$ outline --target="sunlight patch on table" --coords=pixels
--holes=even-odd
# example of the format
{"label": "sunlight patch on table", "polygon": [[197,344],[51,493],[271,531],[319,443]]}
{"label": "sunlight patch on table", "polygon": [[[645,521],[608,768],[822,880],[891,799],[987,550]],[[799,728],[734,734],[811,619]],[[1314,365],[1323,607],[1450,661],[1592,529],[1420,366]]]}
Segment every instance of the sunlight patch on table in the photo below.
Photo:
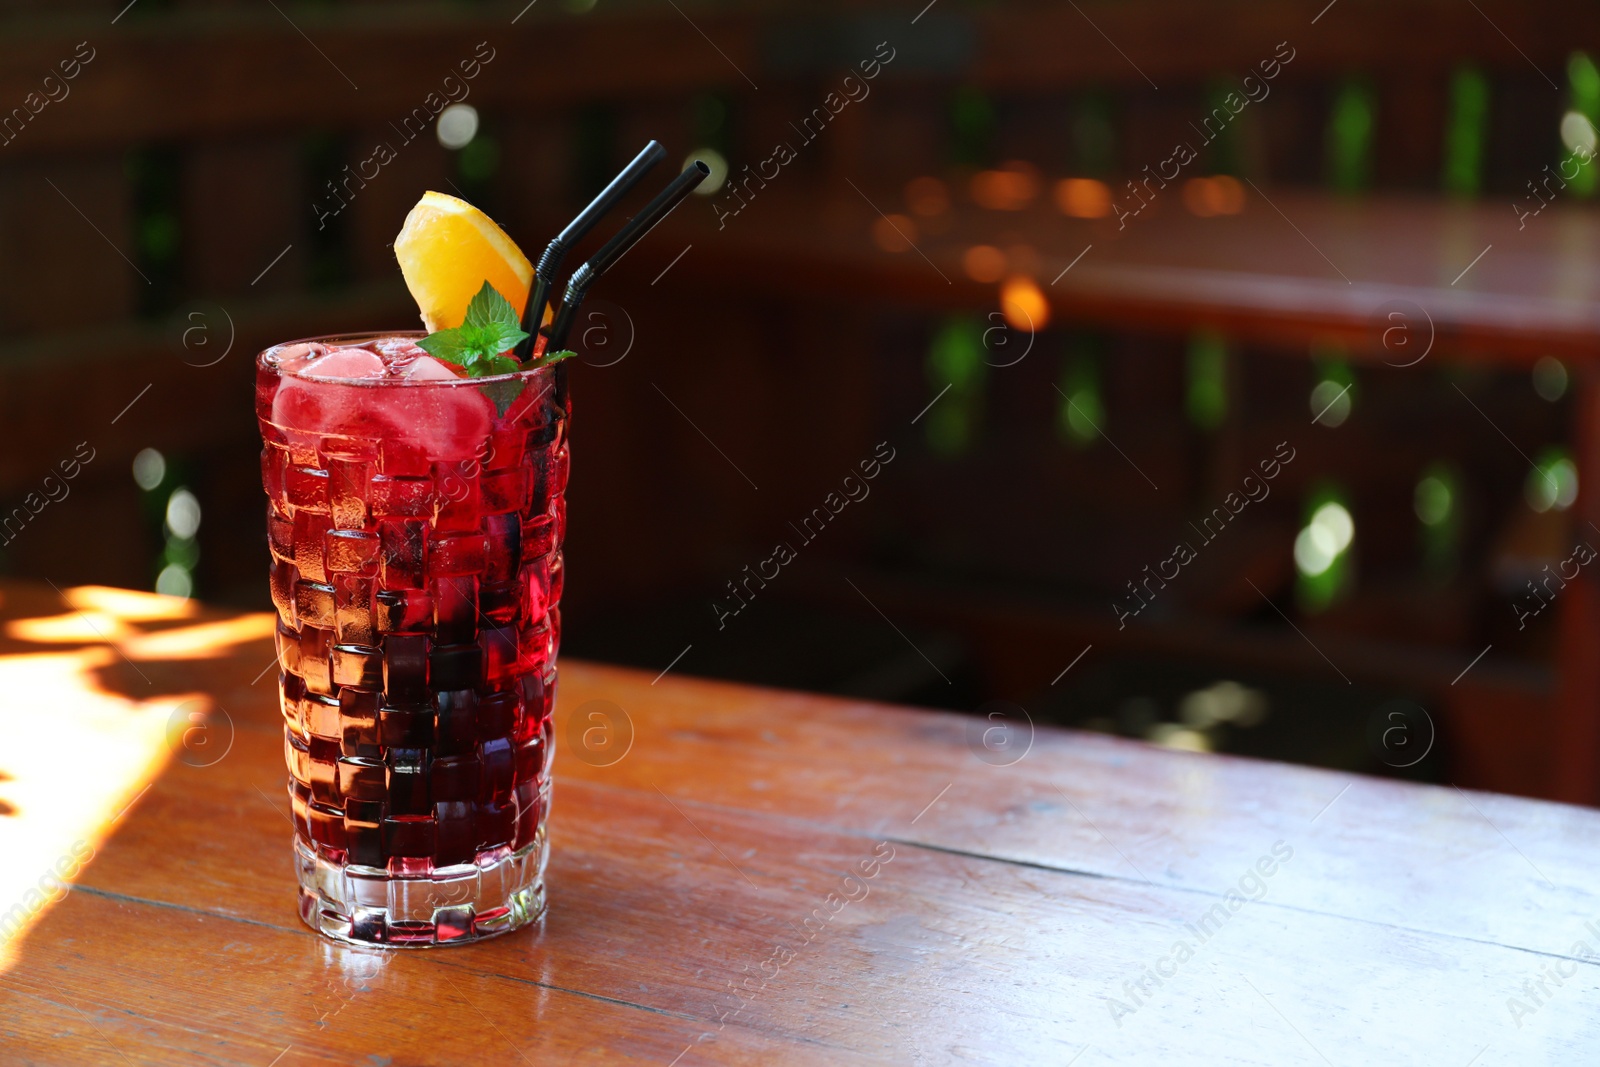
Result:
{"label": "sunlight patch on table", "polygon": [[101,645],[72,652],[0,656],[0,754],[0,833],[0,852],[7,860],[0,868],[0,972],[13,963],[19,937],[64,895],[64,884],[78,876],[114,828],[115,821],[157,775],[171,754],[165,738],[168,720],[178,706],[204,693],[165,694],[150,700],[133,699],[101,689],[95,674],[117,660],[116,651]]}

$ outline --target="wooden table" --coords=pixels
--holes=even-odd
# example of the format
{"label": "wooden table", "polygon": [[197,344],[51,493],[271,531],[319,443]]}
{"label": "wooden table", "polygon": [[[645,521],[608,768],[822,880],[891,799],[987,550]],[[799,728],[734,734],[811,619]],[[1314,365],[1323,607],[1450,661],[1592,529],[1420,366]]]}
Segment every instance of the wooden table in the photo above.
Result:
{"label": "wooden table", "polygon": [[[410,1064],[621,1062],[687,1066],[706,1063],[1413,1063],[1475,1065],[1588,1062],[1600,1045],[1600,898],[1593,889],[1600,811],[1183,752],[1057,729],[1012,733],[1009,755],[984,748],[983,720],[569,662],[562,669],[549,911],[540,926],[468,949],[386,953],[335,946],[304,928],[295,915],[280,737],[264,618],[184,608],[150,595],[12,585],[1,587],[0,840],[6,908],[61,857],[94,850],[74,886],[0,949],[0,1059],[7,1063]],[[608,767],[574,759],[568,728],[588,701],[612,701],[632,723],[632,748]],[[202,732],[186,734],[189,711],[207,706]]]}

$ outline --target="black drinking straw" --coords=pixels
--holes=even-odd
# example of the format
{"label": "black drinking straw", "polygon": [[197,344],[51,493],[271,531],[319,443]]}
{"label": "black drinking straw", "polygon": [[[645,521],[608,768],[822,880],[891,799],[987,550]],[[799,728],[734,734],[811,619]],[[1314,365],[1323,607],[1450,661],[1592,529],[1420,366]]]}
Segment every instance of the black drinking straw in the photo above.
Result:
{"label": "black drinking straw", "polygon": [[522,317],[522,329],[530,335],[516,347],[515,357],[519,362],[527,360],[542,326],[545,310],[554,282],[566,253],[592,229],[645,175],[667,153],[659,142],[652,140],[606,187],[545,249],[537,265],[527,304]]}
{"label": "black drinking straw", "polygon": [[564,348],[578,310],[590,286],[710,175],[710,169],[703,161],[695,160],[597,252],[574,272],[569,281],[561,305],[548,332],[549,348],[557,350]]}

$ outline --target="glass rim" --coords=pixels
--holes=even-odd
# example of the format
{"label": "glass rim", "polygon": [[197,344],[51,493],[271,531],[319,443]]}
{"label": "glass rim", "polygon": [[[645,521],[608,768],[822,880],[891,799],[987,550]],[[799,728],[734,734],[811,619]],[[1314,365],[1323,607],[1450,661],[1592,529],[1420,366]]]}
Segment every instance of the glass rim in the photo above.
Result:
{"label": "glass rim", "polygon": [[259,352],[255,358],[256,369],[271,372],[279,377],[321,384],[338,385],[360,388],[457,388],[511,381],[529,381],[554,369],[550,366],[526,368],[502,374],[452,379],[428,379],[420,381],[404,378],[325,378],[285,372],[282,366],[268,358],[274,352],[299,344],[321,344],[337,347],[352,347],[384,339],[416,340],[429,335],[426,330],[402,329],[329,334],[301,338],[273,344]]}

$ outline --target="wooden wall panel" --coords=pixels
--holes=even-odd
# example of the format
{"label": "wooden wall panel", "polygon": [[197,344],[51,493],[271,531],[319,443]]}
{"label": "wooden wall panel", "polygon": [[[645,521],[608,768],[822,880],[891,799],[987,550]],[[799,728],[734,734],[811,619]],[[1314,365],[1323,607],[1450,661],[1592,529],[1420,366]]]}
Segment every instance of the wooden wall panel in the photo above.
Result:
{"label": "wooden wall panel", "polygon": [[185,156],[182,201],[186,268],[190,293],[212,299],[248,294],[261,295],[299,291],[304,285],[307,248],[305,234],[312,217],[298,143],[290,136],[203,142],[189,149]]}
{"label": "wooden wall panel", "polygon": [[[883,25],[877,5],[843,3],[818,7],[695,11],[693,23],[672,10],[572,17],[556,7],[537,6],[511,27],[501,13],[434,6],[355,5],[304,10],[292,26],[276,11],[252,5],[222,17],[194,11],[132,16],[75,85],[73,100],[17,142],[16,152],[34,154],[87,144],[193,137],[298,124],[313,114],[322,123],[344,125],[386,121],[416,104],[415,71],[434,69],[441,55],[467,55],[486,38],[504,55],[486,69],[475,92],[480,106],[544,110],[586,100],[717,89],[746,92],[744,72],[764,89],[830,77],[859,57],[825,47],[811,61],[764,67],[768,38],[796,31],[772,16],[800,10],[803,27],[827,40],[850,43]],[[997,92],[1037,92],[1095,84],[1144,91],[1147,76],[1159,85],[1199,83],[1221,71],[1249,69],[1287,39],[1297,52],[1288,81],[1325,80],[1356,70],[1423,68],[1471,57],[1493,71],[1525,71],[1530,60],[1555,79],[1575,42],[1600,39],[1600,11],[1585,5],[1501,7],[1492,14],[1504,37],[1487,31],[1482,13],[1447,0],[1343,0],[1313,28],[1297,0],[1217,0],[1203,4],[1146,0],[1089,5],[1097,34],[1071,6],[1010,4],[959,15],[936,10],[927,19],[976,44],[968,61],[900,62],[892,77],[927,84],[966,83]],[[0,101],[20,100],[42,75],[38,55],[68,55],[83,32],[55,21],[21,26],[0,40]],[[584,77],[529,78],[528,70],[552,52]],[[728,60],[706,46],[708,36]]]}
{"label": "wooden wall panel", "polygon": [[129,198],[120,153],[90,157],[10,163],[0,174],[0,333],[21,334],[70,329],[127,318],[137,305],[138,289],[147,284],[135,265],[138,255],[131,226]]}
{"label": "wooden wall panel", "polygon": [[[364,127],[351,137],[349,166],[354,177],[347,187],[354,190],[345,209],[351,259],[356,276],[364,280],[393,279],[398,269],[392,245],[411,207],[429,190],[460,196],[461,190],[451,181],[454,159],[439,143],[431,125],[409,142],[393,128],[385,124]],[[389,163],[378,166],[379,146],[391,148],[395,154]],[[365,174],[375,175],[361,185],[358,180]]]}

